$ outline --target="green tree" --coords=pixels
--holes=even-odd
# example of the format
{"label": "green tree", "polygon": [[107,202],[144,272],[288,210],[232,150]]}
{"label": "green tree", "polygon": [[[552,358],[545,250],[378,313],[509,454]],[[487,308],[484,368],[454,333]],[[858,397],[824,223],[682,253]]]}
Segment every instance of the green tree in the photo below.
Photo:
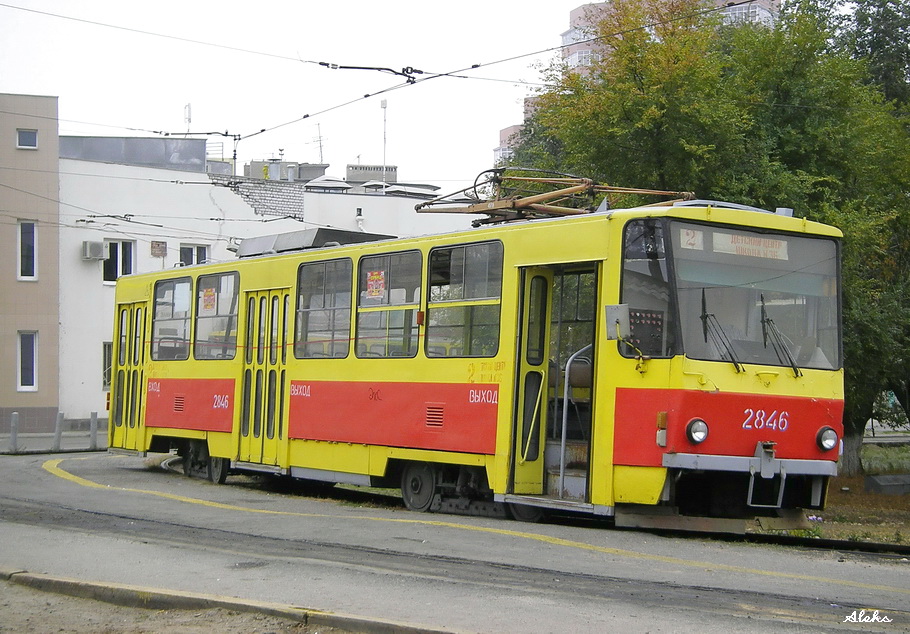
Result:
{"label": "green tree", "polygon": [[736,182],[749,184],[747,189],[718,192],[719,197],[745,195],[767,206],[784,199],[802,215],[841,227],[846,234],[843,247],[845,352],[845,406],[846,450],[841,469],[847,474],[860,471],[859,452],[863,431],[880,394],[906,378],[910,324],[905,277],[910,241],[906,238],[910,184],[907,135],[877,86],[869,80],[866,63],[839,47],[834,28],[840,15],[819,10],[817,4],[804,11],[805,3],[792,3],[775,30],[737,28],[728,33],[731,71],[727,94],[747,99],[750,128],[745,137],[763,150],[745,174],[735,175]]}
{"label": "green tree", "polygon": [[591,35],[599,38],[601,56],[583,73],[575,72],[558,63],[549,69],[546,79],[556,87],[538,97],[536,111],[512,164],[526,164],[580,174],[603,181],[665,189],[684,185],[705,191],[711,188],[721,165],[731,159],[724,149],[742,147],[730,137],[735,134],[735,106],[705,97],[717,94],[722,82],[722,60],[712,46],[716,22],[712,13],[706,13],[700,0],[675,0],[644,2],[618,1],[611,3],[612,10],[593,27]]}
{"label": "green tree", "polygon": [[853,20],[847,31],[848,41],[852,47],[855,56],[868,62],[871,80],[879,86],[888,100],[894,100],[903,110],[910,106],[910,4],[893,0],[856,0],[852,16]]}

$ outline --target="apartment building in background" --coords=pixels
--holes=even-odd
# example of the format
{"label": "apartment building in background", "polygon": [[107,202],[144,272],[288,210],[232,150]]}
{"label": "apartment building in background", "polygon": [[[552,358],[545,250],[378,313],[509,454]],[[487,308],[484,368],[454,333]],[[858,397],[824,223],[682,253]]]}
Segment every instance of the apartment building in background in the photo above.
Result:
{"label": "apartment building in background", "polygon": [[57,360],[59,345],[59,265],[57,256],[59,241],[57,97],[0,94],[0,190],[0,337],[0,420],[9,422],[12,411],[19,411],[21,429],[52,426],[57,414],[58,394]]}

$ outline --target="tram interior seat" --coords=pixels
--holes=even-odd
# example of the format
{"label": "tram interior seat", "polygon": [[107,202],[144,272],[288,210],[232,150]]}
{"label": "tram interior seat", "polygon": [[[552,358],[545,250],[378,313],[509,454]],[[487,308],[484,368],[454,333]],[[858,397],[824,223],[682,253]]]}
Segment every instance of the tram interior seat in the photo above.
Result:
{"label": "tram interior seat", "polygon": [[322,342],[307,342],[304,347],[304,356],[308,358],[321,357],[327,357],[324,346]]}
{"label": "tram interior seat", "polygon": [[[591,412],[591,394],[593,386],[593,366],[590,359],[583,357],[578,357],[570,367],[568,375],[569,388],[569,401],[575,410],[579,429],[583,439],[587,440],[590,436]],[[582,416],[581,408],[585,409],[585,417]]]}
{"label": "tram interior seat", "polygon": [[160,328],[158,334],[159,336],[155,345],[157,354],[155,358],[159,360],[169,360],[186,359],[188,355],[188,341],[180,336],[176,328]]}
{"label": "tram interior seat", "polygon": [[[567,438],[577,440],[586,440],[590,439],[591,413],[591,392],[593,384],[593,368],[591,360],[585,357],[580,357],[575,359],[569,371],[569,386],[567,407],[569,412],[567,419]],[[560,368],[555,361],[551,360],[549,365],[548,382],[550,389],[551,399],[557,404],[553,411],[557,414],[556,419],[550,422],[549,426],[551,438],[557,438],[561,436],[562,412],[566,374],[564,368]]]}

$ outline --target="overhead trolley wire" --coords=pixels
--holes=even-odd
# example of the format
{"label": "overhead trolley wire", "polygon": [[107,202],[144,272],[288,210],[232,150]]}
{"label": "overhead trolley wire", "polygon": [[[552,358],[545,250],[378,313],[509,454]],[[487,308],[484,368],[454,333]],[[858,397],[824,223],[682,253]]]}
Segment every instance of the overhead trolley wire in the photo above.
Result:
{"label": "overhead trolley wire", "polygon": [[[706,14],[749,3],[754,0],[740,0],[721,7],[707,8],[615,33],[594,37],[567,45],[560,45],[511,56],[488,62],[477,63],[447,72],[433,73],[422,71],[410,66],[397,71],[388,67],[361,65],[357,66],[310,60],[289,56],[160,33],[23,7],[0,2],[1,7],[102,27],[226,50],[319,66],[334,70],[369,70],[399,75],[407,78],[404,82],[307,114],[286,122],[269,127],[264,127],[248,134],[234,135],[218,132],[207,133],[233,137],[238,141],[276,130],[353,104],[363,100],[433,79],[444,77],[493,81],[507,81],[459,74],[469,71],[484,68],[564,49],[570,46],[620,37],[625,34]],[[169,136],[188,136],[186,132],[174,133],[136,128],[121,127],[128,130],[142,131]],[[512,81],[508,83],[524,83]]]}

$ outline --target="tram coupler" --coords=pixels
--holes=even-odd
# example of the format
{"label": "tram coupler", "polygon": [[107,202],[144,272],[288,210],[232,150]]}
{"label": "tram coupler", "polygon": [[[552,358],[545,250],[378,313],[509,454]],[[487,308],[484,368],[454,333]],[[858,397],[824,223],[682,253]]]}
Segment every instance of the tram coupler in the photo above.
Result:
{"label": "tram coupler", "polygon": [[776,442],[772,441],[757,441],[754,457],[760,460],[758,473],[763,481],[770,481],[756,487],[756,470],[754,466],[750,467],[750,477],[746,503],[749,507],[781,509],[782,505],[786,482],[786,472],[782,465],[775,457],[775,450]]}

